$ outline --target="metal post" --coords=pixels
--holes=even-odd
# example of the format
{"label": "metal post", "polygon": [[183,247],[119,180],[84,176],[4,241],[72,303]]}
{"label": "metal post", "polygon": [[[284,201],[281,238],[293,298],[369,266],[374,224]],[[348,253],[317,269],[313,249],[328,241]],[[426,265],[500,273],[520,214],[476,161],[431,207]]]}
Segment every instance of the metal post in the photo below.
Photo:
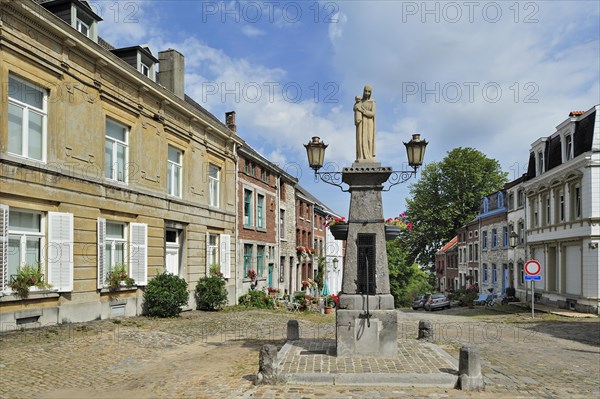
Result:
{"label": "metal post", "polygon": [[533,280],[531,280],[531,287],[532,295],[531,293],[532,301],[532,319],[534,319],[534,298],[535,300],[534,289],[535,281]]}

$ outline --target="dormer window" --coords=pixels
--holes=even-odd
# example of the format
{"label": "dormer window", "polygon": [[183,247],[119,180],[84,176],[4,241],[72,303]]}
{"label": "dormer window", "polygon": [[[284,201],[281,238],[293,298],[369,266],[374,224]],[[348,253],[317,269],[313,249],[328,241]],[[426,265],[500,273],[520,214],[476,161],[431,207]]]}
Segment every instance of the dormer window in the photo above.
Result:
{"label": "dormer window", "polygon": [[539,151],[537,156],[538,166],[538,175],[541,175],[544,171],[544,164],[543,153],[540,151]]}
{"label": "dormer window", "polygon": [[568,134],[570,135],[565,136],[565,155],[564,157],[565,161],[569,161],[573,157],[572,146],[572,135]]}
{"label": "dormer window", "polygon": [[80,33],[92,40],[97,42],[97,23],[103,19],[95,13],[87,1],[65,0],[55,0],[51,1],[41,2],[41,5],[71,26]]}
{"label": "dormer window", "polygon": [[487,197],[483,199],[483,213],[487,213],[489,210],[489,201]]}
{"label": "dormer window", "polygon": [[154,57],[150,49],[146,46],[134,46],[111,50],[111,52],[120,58],[143,75],[156,82],[156,71],[159,60]]}
{"label": "dormer window", "polygon": [[141,73],[146,76],[150,78],[150,67],[144,63],[142,62],[140,63]]}

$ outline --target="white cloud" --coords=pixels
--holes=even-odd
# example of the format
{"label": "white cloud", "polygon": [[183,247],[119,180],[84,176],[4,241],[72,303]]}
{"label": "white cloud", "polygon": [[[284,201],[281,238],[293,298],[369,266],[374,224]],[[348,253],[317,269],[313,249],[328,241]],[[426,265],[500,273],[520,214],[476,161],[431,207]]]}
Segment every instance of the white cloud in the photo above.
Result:
{"label": "white cloud", "polygon": [[262,30],[250,25],[246,25],[242,26],[241,30],[243,34],[249,37],[256,37],[265,35],[265,31]]}

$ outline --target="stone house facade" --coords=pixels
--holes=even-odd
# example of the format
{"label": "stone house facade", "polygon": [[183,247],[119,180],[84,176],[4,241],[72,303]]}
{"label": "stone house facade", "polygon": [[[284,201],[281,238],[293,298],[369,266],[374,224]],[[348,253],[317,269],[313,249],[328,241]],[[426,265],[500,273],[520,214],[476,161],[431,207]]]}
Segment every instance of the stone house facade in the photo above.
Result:
{"label": "stone house facade", "polygon": [[298,180],[283,174],[279,176],[279,248],[280,252],[279,257],[279,283],[278,287],[289,293],[293,292],[296,282],[296,263],[297,258],[296,229],[296,207],[295,186]]}
{"label": "stone house facade", "polygon": [[476,216],[480,223],[479,233],[480,237],[481,254],[480,257],[481,269],[479,285],[481,292],[486,293],[491,289],[497,294],[504,293],[512,280],[509,274],[508,261],[509,236],[507,220],[507,210],[505,200],[506,194],[504,191],[500,191],[483,198],[482,205],[480,208],[480,213]]}
{"label": "stone house facade", "polygon": [[542,267],[542,281],[534,287],[541,302],[567,308],[596,313],[600,312],[600,254],[599,250],[600,232],[600,106],[596,105],[588,110],[572,112],[569,117],[556,127],[556,131],[549,136],[538,139],[531,145],[528,179],[524,184],[526,197],[525,218],[527,232],[526,243],[529,256],[539,261]]}
{"label": "stone house facade", "polygon": [[447,291],[452,291],[459,288],[458,269],[458,236],[456,236],[447,243],[435,254],[436,268],[436,287],[439,292]]}
{"label": "stone house facade", "polygon": [[475,219],[466,224],[466,229],[465,233],[466,237],[467,255],[467,263],[466,280],[468,280],[470,284],[477,284],[479,288],[480,272],[480,257],[481,255],[479,233],[479,225],[480,223],[478,219]]}
{"label": "stone house facade", "polygon": [[513,232],[517,233],[517,245],[513,248],[509,248],[508,253],[508,259],[509,269],[513,277],[510,286],[515,288],[516,296],[522,300],[526,300],[527,290],[527,285],[524,279],[525,274],[524,269],[524,265],[528,258],[525,239],[526,237],[525,221],[526,219],[524,183],[527,179],[527,175],[526,174],[511,182],[506,184],[504,188],[507,194],[507,218],[509,234]]}
{"label": "stone house facade", "polygon": [[296,185],[295,196],[296,201],[295,205],[296,215],[296,219],[295,223],[296,229],[296,257],[297,261],[295,270],[292,277],[292,290],[290,293],[301,289],[303,280],[314,278],[315,257],[314,238],[314,207],[315,203],[312,196],[303,188],[299,185]]}
{"label": "stone house facade", "polygon": [[[135,47],[121,53],[101,39],[100,19],[85,3],[76,0],[44,3],[25,0],[17,2],[0,2],[0,49],[1,115],[0,143],[0,320],[4,325],[37,325],[93,320],[140,313],[143,288],[158,272],[169,271],[187,279],[191,292],[199,278],[208,274],[208,258],[218,256],[231,302],[235,300],[235,263],[230,261],[235,254],[235,166],[236,148],[242,141],[221,122],[186,95],[183,90],[184,57],[175,50],[162,51],[156,59],[148,47]],[[17,298],[8,287],[11,279],[26,264],[39,266],[51,288],[34,292],[26,299]],[[107,273],[123,263],[135,281],[135,287],[110,293],[106,286]],[[218,248],[207,247],[211,234],[220,238]],[[189,306],[195,305],[191,294]]]}

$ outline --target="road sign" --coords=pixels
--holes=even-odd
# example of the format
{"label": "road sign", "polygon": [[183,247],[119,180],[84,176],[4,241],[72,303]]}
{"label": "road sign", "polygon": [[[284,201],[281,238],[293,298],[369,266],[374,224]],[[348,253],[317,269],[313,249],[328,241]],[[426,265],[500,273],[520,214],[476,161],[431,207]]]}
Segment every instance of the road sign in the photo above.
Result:
{"label": "road sign", "polygon": [[541,276],[539,275],[527,275],[523,278],[527,281],[541,281]]}
{"label": "road sign", "polygon": [[541,270],[541,266],[539,262],[536,260],[531,260],[527,261],[524,266],[525,273],[530,276],[535,276],[539,274]]}

